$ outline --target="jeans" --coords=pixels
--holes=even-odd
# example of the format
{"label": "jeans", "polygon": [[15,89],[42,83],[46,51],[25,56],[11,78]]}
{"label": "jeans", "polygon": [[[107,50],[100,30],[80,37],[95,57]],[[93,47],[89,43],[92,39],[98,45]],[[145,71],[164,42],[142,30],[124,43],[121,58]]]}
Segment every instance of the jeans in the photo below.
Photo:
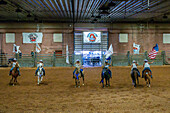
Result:
{"label": "jeans", "polygon": [[[10,71],[9,75],[11,75],[12,71],[14,68],[13,66]],[[20,74],[19,68],[18,67],[17,69],[19,76]]]}
{"label": "jeans", "polygon": [[143,79],[144,71],[148,69],[151,73],[151,79],[152,77],[152,72],[149,67],[147,67],[143,69],[142,73],[142,77]]}

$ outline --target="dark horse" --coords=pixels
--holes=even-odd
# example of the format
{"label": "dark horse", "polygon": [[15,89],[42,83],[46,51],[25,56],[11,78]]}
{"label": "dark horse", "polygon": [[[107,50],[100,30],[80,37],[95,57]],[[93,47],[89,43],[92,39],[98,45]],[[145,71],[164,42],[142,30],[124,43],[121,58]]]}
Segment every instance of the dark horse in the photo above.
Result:
{"label": "dark horse", "polygon": [[75,87],[80,87],[80,78],[79,80],[80,76],[81,78],[80,69],[76,69],[75,73],[74,73],[73,77],[75,80]]}
{"label": "dark horse", "polygon": [[146,69],[144,72],[144,78],[146,82],[147,87],[150,87],[150,77],[148,76],[151,76],[151,73],[149,69]]}
{"label": "dark horse", "polygon": [[139,85],[138,72],[135,70],[133,70],[131,74],[131,76],[133,83],[133,84],[135,88],[138,83]]}
{"label": "dark horse", "polygon": [[[16,85],[17,81],[17,76],[18,78],[19,73],[17,69],[18,67],[19,69],[19,64],[17,62],[16,64],[12,71],[12,79],[11,79],[9,84],[12,85]],[[13,79],[14,79],[14,80],[13,81]]]}
{"label": "dark horse", "polygon": [[110,83],[111,73],[110,74],[109,69],[103,68],[102,75],[101,73],[102,80],[101,78],[100,84],[102,81],[102,85],[104,89],[104,78],[105,80],[107,88],[109,85],[110,87]]}

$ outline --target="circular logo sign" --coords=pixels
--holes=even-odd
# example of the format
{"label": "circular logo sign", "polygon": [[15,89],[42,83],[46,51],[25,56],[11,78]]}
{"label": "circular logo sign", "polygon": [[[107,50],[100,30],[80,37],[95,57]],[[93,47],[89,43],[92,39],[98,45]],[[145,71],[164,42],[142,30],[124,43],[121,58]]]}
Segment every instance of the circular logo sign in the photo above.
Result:
{"label": "circular logo sign", "polygon": [[87,39],[88,38],[90,42],[95,42],[97,37],[98,37],[96,33],[92,32],[91,32],[87,35]]}
{"label": "circular logo sign", "polygon": [[37,34],[33,33],[31,33],[31,35],[30,33],[28,37],[30,38],[30,42],[36,42],[36,40],[38,36]]}

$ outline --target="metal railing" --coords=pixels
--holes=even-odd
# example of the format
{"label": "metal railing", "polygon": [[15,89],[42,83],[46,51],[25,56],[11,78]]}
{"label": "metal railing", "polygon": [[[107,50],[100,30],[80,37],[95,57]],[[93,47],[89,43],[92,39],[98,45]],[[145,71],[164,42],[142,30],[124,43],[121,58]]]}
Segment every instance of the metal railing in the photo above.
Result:
{"label": "metal railing", "polygon": [[[0,54],[0,66],[3,67],[9,66],[8,64],[11,59],[15,57],[19,63],[21,67],[35,67],[37,66],[37,62],[42,59],[45,67],[69,67],[74,66],[76,59],[80,59],[81,62],[84,66],[84,64],[88,64],[91,66],[100,66],[104,64],[105,59],[105,55],[103,54],[102,54],[100,59],[95,58],[85,59],[84,60],[83,55],[69,54],[69,59],[70,63],[68,65],[66,62],[66,54],[55,54],[55,52],[52,54],[39,54],[35,53],[33,56],[30,54],[22,54],[22,56],[21,56],[18,54]],[[156,58],[154,60],[150,60],[148,57],[148,55],[147,50],[145,53],[135,54],[130,54],[129,50],[127,53],[115,53],[111,56],[111,60],[110,62],[112,66],[129,66],[131,65],[133,60],[136,60],[140,66],[141,64],[142,66],[144,58],[145,59],[147,59],[150,61],[154,61],[154,63],[150,65],[164,65],[168,64],[168,58],[170,61],[170,52],[167,52],[165,55],[165,51],[161,51],[163,52],[157,54]]]}

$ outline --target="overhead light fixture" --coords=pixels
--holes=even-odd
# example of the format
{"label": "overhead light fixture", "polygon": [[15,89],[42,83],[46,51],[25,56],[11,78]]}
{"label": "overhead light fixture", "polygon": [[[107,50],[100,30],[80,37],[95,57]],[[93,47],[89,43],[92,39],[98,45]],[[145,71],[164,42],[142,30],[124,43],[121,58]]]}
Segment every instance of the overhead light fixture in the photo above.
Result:
{"label": "overhead light fixture", "polygon": [[99,19],[102,17],[99,15],[97,16],[95,17]]}
{"label": "overhead light fixture", "polygon": [[108,7],[103,6],[98,9],[100,10],[109,10],[109,7]]}
{"label": "overhead light fixture", "polygon": [[96,18],[92,21],[96,22],[98,20]]}
{"label": "overhead light fixture", "polygon": [[115,3],[111,1],[108,5],[108,7],[112,7],[116,5]]}
{"label": "overhead light fixture", "polygon": [[93,13],[91,17],[94,18],[95,16],[94,17]]}
{"label": "overhead light fixture", "polygon": [[152,17],[150,21],[151,23],[155,21],[154,20]]}
{"label": "overhead light fixture", "polygon": [[104,10],[99,14],[106,15],[110,14],[108,11]]}
{"label": "overhead light fixture", "polygon": [[93,20],[91,23],[95,23]]}
{"label": "overhead light fixture", "polygon": [[165,13],[163,16],[163,19],[167,19],[168,17]]}
{"label": "overhead light fixture", "polygon": [[6,5],[8,3],[6,1],[2,0],[0,1],[0,5]]}
{"label": "overhead light fixture", "polygon": [[38,21],[38,18],[36,17],[35,16],[34,21]]}
{"label": "overhead light fixture", "polygon": [[22,12],[22,10],[18,8],[16,10],[17,13]]}
{"label": "overhead light fixture", "polygon": [[27,16],[27,17],[31,17],[31,16],[30,12]]}

